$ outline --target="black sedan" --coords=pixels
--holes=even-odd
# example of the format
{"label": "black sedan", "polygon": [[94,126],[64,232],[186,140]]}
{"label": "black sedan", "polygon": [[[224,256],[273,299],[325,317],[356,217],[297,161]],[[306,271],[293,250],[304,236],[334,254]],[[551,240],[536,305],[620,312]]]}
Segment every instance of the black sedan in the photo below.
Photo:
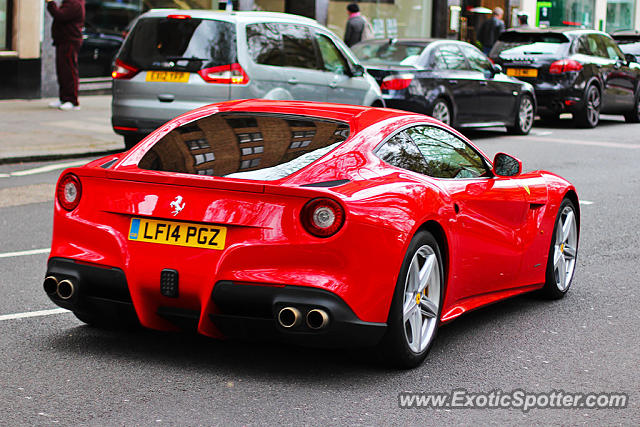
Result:
{"label": "black sedan", "polygon": [[480,51],[468,43],[452,40],[428,39],[371,39],[356,44],[351,48],[379,84],[388,107],[426,114],[457,128],[504,126],[513,134],[527,134],[531,129],[536,109],[535,93],[531,85],[502,73],[500,66],[495,65]]}
{"label": "black sedan", "polygon": [[563,112],[571,113],[576,124],[582,127],[596,127],[599,121],[600,113],[623,114],[627,122],[640,123],[639,95],[640,67],[631,56],[626,57],[608,34],[599,31],[570,28],[550,28],[548,29],[514,29],[502,33],[488,56],[495,62],[502,65],[508,74],[519,78],[530,83],[535,87],[539,113],[543,119],[554,120]]}

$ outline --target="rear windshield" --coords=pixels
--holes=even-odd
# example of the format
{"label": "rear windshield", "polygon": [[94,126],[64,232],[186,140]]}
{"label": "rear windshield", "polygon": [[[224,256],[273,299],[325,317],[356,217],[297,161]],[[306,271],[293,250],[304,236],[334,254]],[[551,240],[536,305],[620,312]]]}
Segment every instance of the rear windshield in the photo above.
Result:
{"label": "rear windshield", "polygon": [[531,33],[527,33],[508,32],[501,35],[493,48],[490,56],[506,55],[510,56],[515,55],[558,55],[568,48],[570,41],[565,35],[557,33],[545,33],[541,34]]}
{"label": "rear windshield", "polygon": [[419,57],[427,44],[392,43],[385,41],[369,43],[360,43],[350,48],[360,60],[369,64],[398,65],[416,65]]}
{"label": "rear windshield", "polygon": [[234,24],[221,21],[192,18],[188,19],[146,18],[138,21],[126,40],[119,57],[124,62],[140,69],[167,69],[189,71],[195,71],[205,68],[223,65],[227,65],[237,62],[236,55],[236,33]]}
{"label": "rear windshield", "polygon": [[266,114],[234,113],[232,114],[214,114],[176,128],[161,139],[147,152],[138,165],[142,169],[202,175],[271,181],[283,178],[303,168],[331,151],[348,137],[350,130],[346,123],[302,116]]}

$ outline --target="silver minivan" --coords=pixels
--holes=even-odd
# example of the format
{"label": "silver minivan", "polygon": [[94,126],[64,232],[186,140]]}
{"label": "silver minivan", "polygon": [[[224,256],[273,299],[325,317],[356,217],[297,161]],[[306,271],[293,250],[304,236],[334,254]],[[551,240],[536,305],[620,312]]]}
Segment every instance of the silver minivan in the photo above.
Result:
{"label": "silver minivan", "polygon": [[384,106],[379,86],[360,64],[358,60],[337,36],[313,20],[295,15],[267,12],[230,12],[199,10],[178,10],[161,9],[149,11],[139,17],[116,57],[113,74],[112,125],[116,133],[124,135],[126,148],[130,147],[159,126],[178,115],[203,105],[235,99],[258,98],[285,100],[306,100],[377,106]]}

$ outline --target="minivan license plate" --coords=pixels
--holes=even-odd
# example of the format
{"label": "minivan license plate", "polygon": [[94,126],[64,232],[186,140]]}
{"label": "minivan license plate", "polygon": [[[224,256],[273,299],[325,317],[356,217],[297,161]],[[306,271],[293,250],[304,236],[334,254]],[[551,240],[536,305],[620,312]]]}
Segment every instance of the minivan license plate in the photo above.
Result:
{"label": "minivan license plate", "polygon": [[184,83],[188,82],[189,78],[189,72],[161,71],[147,71],[146,77],[146,81],[155,82],[171,82]]}

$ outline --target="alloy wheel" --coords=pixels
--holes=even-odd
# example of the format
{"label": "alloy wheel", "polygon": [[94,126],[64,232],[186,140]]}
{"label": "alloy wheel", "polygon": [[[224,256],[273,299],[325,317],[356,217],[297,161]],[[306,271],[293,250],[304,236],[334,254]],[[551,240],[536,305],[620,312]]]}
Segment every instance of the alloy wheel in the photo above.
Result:
{"label": "alloy wheel", "polygon": [[405,337],[407,343],[412,352],[419,353],[426,349],[434,335],[438,321],[441,287],[440,268],[438,258],[432,248],[428,245],[423,245],[415,253],[410,264],[404,288],[404,294],[402,314]]}
{"label": "alloy wheel", "polygon": [[558,218],[556,229],[553,260],[553,268],[556,286],[562,292],[566,291],[569,286],[575,270],[576,257],[577,253],[577,225],[574,211],[571,206],[565,206]]}
{"label": "alloy wheel", "polygon": [[527,133],[531,128],[533,124],[534,116],[534,109],[533,104],[531,100],[528,96],[524,96],[521,101],[518,119],[520,128],[522,132]]}
{"label": "alloy wheel", "polygon": [[448,105],[445,101],[440,100],[435,103],[433,110],[432,117],[448,125],[452,124],[451,123],[451,116]]}
{"label": "alloy wheel", "polygon": [[586,104],[587,114],[587,118],[590,124],[593,126],[597,125],[599,118],[599,113],[601,100],[599,90],[595,86],[591,86],[587,95]]}

